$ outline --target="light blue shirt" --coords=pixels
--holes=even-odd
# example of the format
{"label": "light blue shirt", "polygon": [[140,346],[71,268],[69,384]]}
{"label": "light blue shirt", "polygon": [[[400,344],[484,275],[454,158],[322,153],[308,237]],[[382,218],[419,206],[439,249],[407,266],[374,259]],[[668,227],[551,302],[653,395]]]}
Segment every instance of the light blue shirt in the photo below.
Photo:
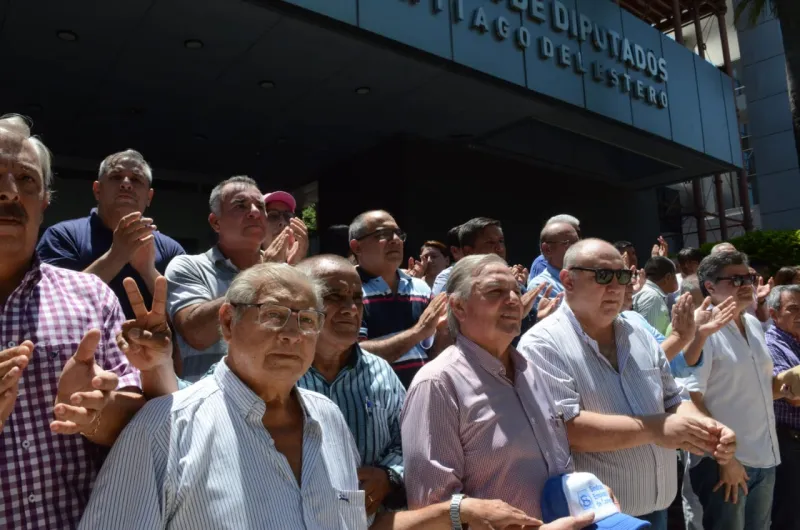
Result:
{"label": "light blue shirt", "polygon": [[454,266],[450,266],[445,269],[439,273],[435,279],[432,289],[432,296],[436,296],[441,293],[446,291],[446,285],[453,267]]}
{"label": "light blue shirt", "polygon": [[549,264],[546,258],[541,254],[535,258],[531,265],[529,273],[528,282],[545,270],[545,269]]}
{"label": "light blue shirt", "polygon": [[[688,377],[693,371],[702,366],[703,362],[703,355],[701,354],[697,364],[693,366],[689,366],[686,362],[683,352],[679,352],[669,363],[671,372],[675,378],[681,378]],[[656,339],[657,342],[660,346],[667,338],[652,326],[641,314],[635,311],[630,310],[621,312],[622,317],[637,323]]]}
{"label": "light blue shirt", "polygon": [[352,436],[337,406],[324,396],[302,389],[296,391],[304,412],[301,479],[299,485],[284,455],[277,450],[272,438],[261,422],[267,405],[222,362],[218,364],[213,375],[177,393],[150,401],[132,420],[115,444],[101,471],[79,528],[83,530],[135,530],[258,529],[295,530],[366,529],[365,492],[360,490],[356,471],[360,461]]}
{"label": "light blue shirt", "polygon": [[[553,298],[565,290],[560,280],[560,270],[547,263],[544,271],[529,281],[527,288],[527,292],[533,290],[543,283],[549,284],[552,288],[548,298]],[[541,294],[537,299],[538,300],[540,298]]]}

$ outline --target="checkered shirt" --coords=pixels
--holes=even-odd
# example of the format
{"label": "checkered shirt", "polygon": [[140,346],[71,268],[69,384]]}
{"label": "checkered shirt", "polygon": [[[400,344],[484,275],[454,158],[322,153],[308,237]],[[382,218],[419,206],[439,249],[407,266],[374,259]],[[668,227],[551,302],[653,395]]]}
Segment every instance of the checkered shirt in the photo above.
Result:
{"label": "checkered shirt", "polygon": [[50,428],[59,377],[65,363],[71,358],[85,332],[95,328],[102,330],[102,338],[96,352],[97,364],[119,375],[119,388],[140,387],[139,375],[116,346],[115,337],[124,319],[118,300],[110,288],[95,276],[41,264],[36,260],[17,288],[0,309],[0,350],[15,346],[26,340],[32,341],[35,347],[31,361],[20,379],[19,392],[15,407],[0,435],[0,528],[19,530],[48,529],[67,530],[76,528],[87,502],[104,454],[102,449],[79,435],[64,436],[51,433]]}

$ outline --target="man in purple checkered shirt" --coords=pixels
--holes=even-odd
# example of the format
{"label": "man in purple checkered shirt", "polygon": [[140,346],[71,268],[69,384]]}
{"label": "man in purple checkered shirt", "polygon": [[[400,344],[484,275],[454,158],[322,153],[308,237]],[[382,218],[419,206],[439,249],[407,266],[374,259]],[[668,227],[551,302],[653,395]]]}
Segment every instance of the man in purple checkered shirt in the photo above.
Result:
{"label": "man in purple checkered shirt", "polygon": [[0,118],[0,463],[0,529],[67,529],[76,528],[89,497],[102,457],[98,444],[109,445],[144,401],[138,390],[139,375],[116,346],[116,335],[125,319],[115,294],[98,277],[41,264],[35,254],[38,232],[49,200],[52,177],[49,151],[38,139],[31,137],[28,124],[18,116]]}
{"label": "man in purple checkered shirt", "polygon": [[[800,473],[800,398],[786,399],[774,400],[775,420],[781,459],[781,464],[777,467],[773,499],[772,520],[772,528],[778,528],[782,530],[800,530],[800,520],[797,516],[795,505],[797,496],[797,478]],[[773,288],[767,300],[768,305],[773,324],[766,333],[766,344],[774,364],[773,371],[775,375],[800,365],[800,285],[785,285]]]}

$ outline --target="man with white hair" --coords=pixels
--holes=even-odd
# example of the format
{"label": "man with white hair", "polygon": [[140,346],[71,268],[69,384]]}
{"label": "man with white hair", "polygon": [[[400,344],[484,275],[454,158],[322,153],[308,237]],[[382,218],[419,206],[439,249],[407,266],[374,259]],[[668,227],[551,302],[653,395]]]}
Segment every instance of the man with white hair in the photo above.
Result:
{"label": "man with white hair", "polygon": [[563,286],[560,279],[560,273],[563,266],[564,256],[569,247],[580,240],[579,232],[571,223],[557,221],[547,223],[543,228],[540,234],[540,243],[542,255],[544,257],[545,269],[539,274],[530,279],[527,287],[529,291],[544,283],[548,285],[551,297],[556,297],[563,292]]}
{"label": "man with white hair", "polygon": [[[580,229],[580,221],[574,216],[567,214],[560,214],[550,218],[545,224],[546,226],[552,223],[566,223],[572,226],[575,230],[579,238],[581,234]],[[546,257],[543,252],[532,262],[529,274],[528,282],[546,270],[548,262]],[[540,248],[542,241],[540,236]]]}
{"label": "man with white hair", "polygon": [[731,460],[735,446],[735,435],[730,429],[703,414],[689,401],[684,399],[685,392],[674,381],[666,358],[653,336],[635,322],[621,316],[626,287],[632,280],[632,271],[624,266],[622,256],[613,245],[598,239],[586,239],[570,247],[566,254],[560,277],[565,289],[565,298],[558,310],[523,336],[519,346],[521,352],[541,369],[544,376],[539,380],[553,396],[560,419],[564,424],[574,456],[576,470],[594,473],[618,495],[623,512],[650,521],[655,530],[666,530],[666,510],[677,493],[677,461],[675,449],[682,448],[699,454],[712,453],[721,461]]}
{"label": "man with white hair", "polygon": [[110,286],[119,299],[126,317],[130,319],[134,316],[122,283],[124,278],[131,277],[137,282],[147,304],[151,303],[156,278],[164,273],[171,259],[186,252],[178,243],[158,230],[152,219],[144,216],[145,209],[150,206],[154,195],[151,167],[139,152],[129,149],[108,156],[101,163],[97,180],[92,185],[97,205],[87,217],[61,222],[46,229],[38,245],[37,251],[42,261],[63,268],[95,274]]}
{"label": "man with white hair", "polygon": [[102,460],[97,444],[109,444],[145,399],[138,393],[139,373],[129,366],[115,342],[115,333],[122,327],[123,315],[114,292],[97,277],[43,264],[34,252],[45,209],[49,206],[52,185],[51,154],[41,141],[31,135],[29,125],[19,116],[0,117],[0,456],[0,528],[19,529],[58,528],[68,530],[77,526]]}
{"label": "man with white hair", "polygon": [[[566,432],[551,405],[552,399],[546,387],[538,383],[542,376],[537,366],[523,357],[511,344],[519,334],[524,310],[518,282],[505,261],[494,253],[465,256],[453,268],[447,284],[448,306],[448,324],[456,342],[419,371],[409,390],[401,418],[403,450],[409,508],[416,509],[455,498],[453,528],[460,528],[459,503],[463,496],[500,499],[533,517],[542,517],[540,500],[547,478],[571,471],[571,457]],[[589,518],[568,518],[540,528],[580,529],[593,521]]]}

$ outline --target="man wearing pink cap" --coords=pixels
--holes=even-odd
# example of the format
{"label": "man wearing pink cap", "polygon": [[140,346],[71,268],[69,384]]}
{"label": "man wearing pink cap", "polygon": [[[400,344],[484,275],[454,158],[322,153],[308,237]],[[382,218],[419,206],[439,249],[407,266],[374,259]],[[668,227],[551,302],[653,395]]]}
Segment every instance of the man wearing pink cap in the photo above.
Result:
{"label": "man wearing pink cap", "polygon": [[309,248],[308,231],[304,222],[296,216],[296,201],[292,195],[284,191],[276,191],[264,195],[264,199],[267,216],[267,231],[265,239],[262,245],[262,249],[266,250],[276,237],[287,227],[292,229],[294,241],[293,245],[297,245],[297,251],[289,252],[289,260],[291,264],[295,264],[306,257]]}

